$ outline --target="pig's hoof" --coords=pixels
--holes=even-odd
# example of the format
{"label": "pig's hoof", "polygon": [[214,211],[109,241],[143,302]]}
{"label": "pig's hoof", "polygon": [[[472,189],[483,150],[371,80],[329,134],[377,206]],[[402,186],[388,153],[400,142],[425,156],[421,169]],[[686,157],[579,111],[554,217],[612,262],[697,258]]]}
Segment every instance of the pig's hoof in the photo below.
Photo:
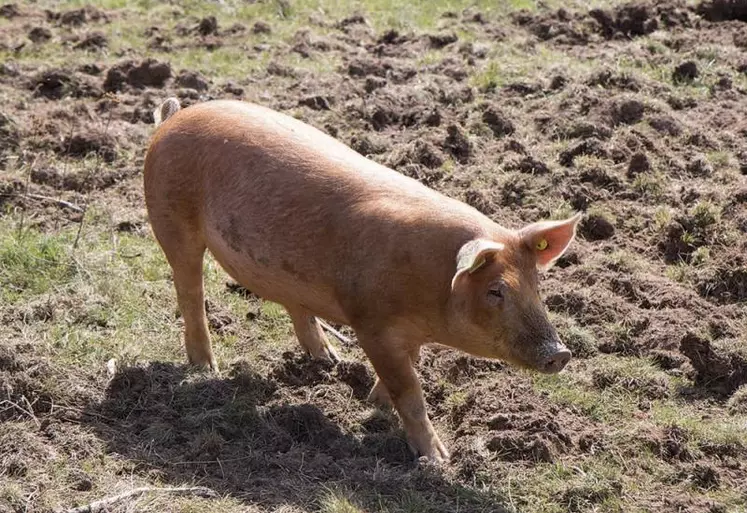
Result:
{"label": "pig's hoof", "polygon": [[373,404],[382,408],[391,408],[392,406],[391,398],[388,392],[383,384],[378,380],[371,390],[367,398],[367,401]]}
{"label": "pig's hoof", "polygon": [[426,447],[418,448],[414,448],[417,455],[419,455],[418,461],[422,463],[447,463],[450,459],[450,455],[441,441],[436,436]]}
{"label": "pig's hoof", "polygon": [[335,348],[328,343],[325,343],[325,345],[321,347],[316,351],[306,351],[313,359],[330,362],[334,364],[339,363],[341,359]]}
{"label": "pig's hoof", "polygon": [[200,370],[213,372],[217,374],[219,373],[218,365],[216,360],[212,357],[206,360],[198,361],[191,359],[188,360],[189,364],[193,367]]}
{"label": "pig's hoof", "polygon": [[335,364],[340,362],[341,358],[335,348],[327,341],[325,349],[326,358]]}

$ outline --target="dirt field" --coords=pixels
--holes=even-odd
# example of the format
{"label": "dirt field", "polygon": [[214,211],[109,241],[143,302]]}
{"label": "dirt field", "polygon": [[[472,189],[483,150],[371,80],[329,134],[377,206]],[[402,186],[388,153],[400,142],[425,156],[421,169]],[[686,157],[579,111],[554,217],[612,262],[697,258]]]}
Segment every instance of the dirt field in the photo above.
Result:
{"label": "dirt field", "polygon": [[[203,486],[216,493],[144,494],[114,503],[108,511],[343,513],[378,512],[745,512],[747,505],[747,4],[742,0],[636,2],[433,1],[234,0],[173,2],[104,0],[93,6],[71,1],[35,0],[0,6],[0,512],[59,512],[139,487]],[[544,377],[448,350],[428,350],[419,368],[435,427],[454,455],[449,466],[416,465],[395,416],[365,403],[373,372],[357,346],[338,343],[346,361],[333,367],[302,358],[285,313],[234,285],[212,260],[206,262],[210,325],[222,375],[203,374],[186,367],[169,268],[149,231],[140,178],[155,105],[173,94],[186,105],[214,98],[241,98],[276,108],[317,126],[366,155],[453,197],[461,199],[508,227],[584,211],[580,241],[542,280],[543,297],[575,358],[563,374]]]}

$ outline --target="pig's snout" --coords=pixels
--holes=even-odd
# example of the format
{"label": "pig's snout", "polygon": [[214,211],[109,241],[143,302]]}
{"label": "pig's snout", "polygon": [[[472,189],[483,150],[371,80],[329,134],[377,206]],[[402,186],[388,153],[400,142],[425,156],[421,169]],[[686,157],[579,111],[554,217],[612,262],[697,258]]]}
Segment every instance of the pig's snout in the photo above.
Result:
{"label": "pig's snout", "polygon": [[539,370],[544,373],[551,374],[557,373],[561,371],[571,359],[572,355],[571,351],[560,344],[551,354],[547,355],[540,361]]}

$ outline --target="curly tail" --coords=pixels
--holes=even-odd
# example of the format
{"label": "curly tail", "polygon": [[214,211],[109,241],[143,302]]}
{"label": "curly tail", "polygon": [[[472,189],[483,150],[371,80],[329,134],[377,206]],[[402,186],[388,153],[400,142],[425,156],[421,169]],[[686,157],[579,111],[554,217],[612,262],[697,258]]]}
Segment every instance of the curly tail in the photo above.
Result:
{"label": "curly tail", "polygon": [[155,126],[157,127],[165,121],[170,117],[181,109],[181,106],[177,98],[171,97],[164,101],[159,107],[155,109],[153,113]]}

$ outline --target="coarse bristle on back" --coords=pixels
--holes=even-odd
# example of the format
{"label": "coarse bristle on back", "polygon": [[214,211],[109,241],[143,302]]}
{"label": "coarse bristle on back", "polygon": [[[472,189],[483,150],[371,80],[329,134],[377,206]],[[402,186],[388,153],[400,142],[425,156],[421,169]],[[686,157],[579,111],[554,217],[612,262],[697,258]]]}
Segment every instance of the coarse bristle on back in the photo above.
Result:
{"label": "coarse bristle on back", "polygon": [[178,99],[171,97],[164,101],[159,107],[155,109],[153,113],[154,119],[154,123],[156,127],[165,121],[170,117],[181,109],[181,107]]}

